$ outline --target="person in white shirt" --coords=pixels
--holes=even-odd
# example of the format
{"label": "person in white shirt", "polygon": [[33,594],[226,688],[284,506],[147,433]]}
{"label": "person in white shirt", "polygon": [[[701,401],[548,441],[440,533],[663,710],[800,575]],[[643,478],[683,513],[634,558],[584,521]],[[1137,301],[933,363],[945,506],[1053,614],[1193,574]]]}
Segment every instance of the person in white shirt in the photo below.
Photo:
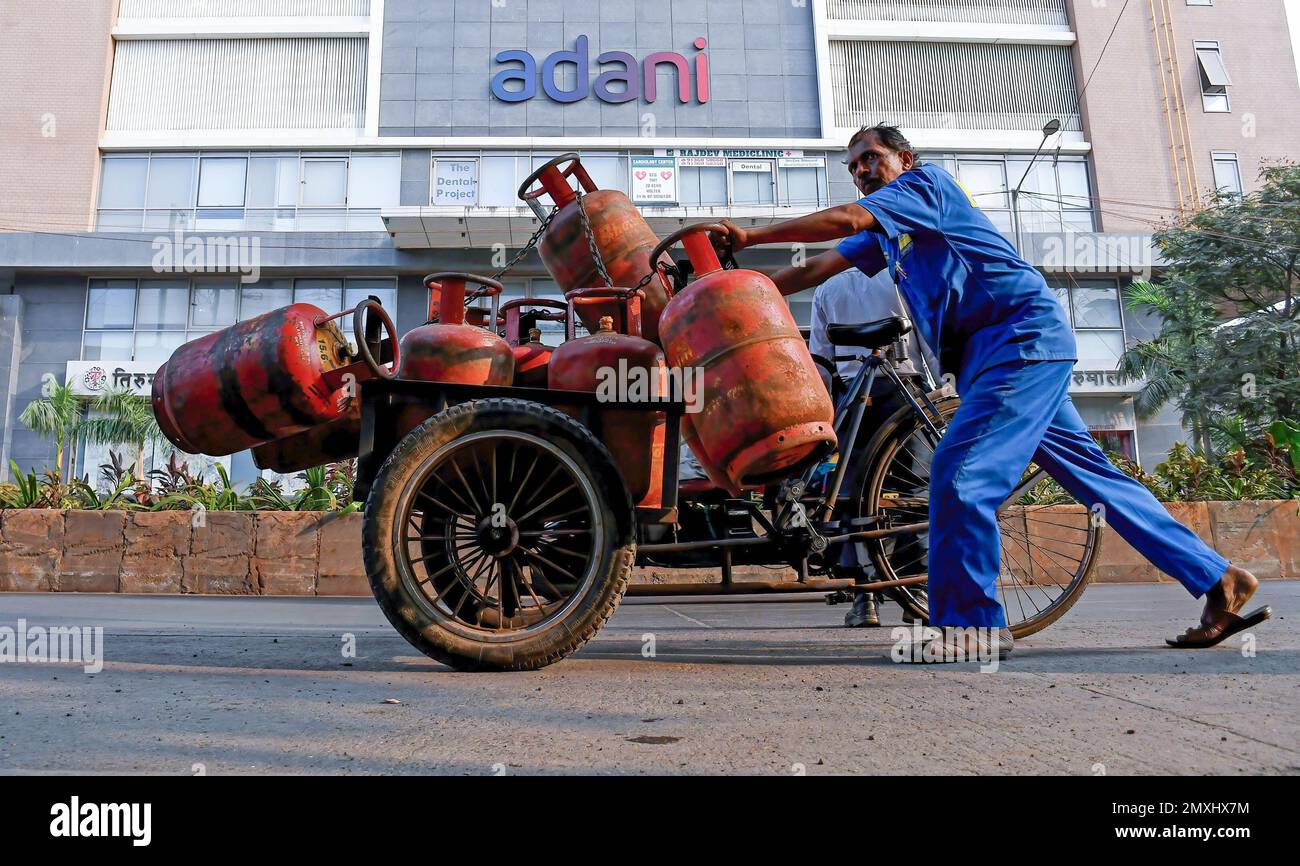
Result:
{"label": "person in white shirt", "polygon": [[[833,361],[838,356],[862,354],[865,350],[849,347],[838,348],[830,343],[827,331],[829,325],[864,323],[909,314],[891,279],[883,272],[871,277],[856,269],[849,269],[831,278],[817,288],[814,295],[809,347],[811,354]],[[866,409],[851,463],[841,490],[843,495],[856,496],[867,444],[876,430],[907,401],[886,377],[880,376],[873,387],[871,404]],[[938,363],[915,329],[907,337],[907,360],[895,361],[896,370],[904,377],[920,377],[927,390],[933,390]],[[877,602],[873,593],[859,593],[855,595],[852,609],[845,616],[845,627],[876,627],[880,625]],[[874,570],[869,561],[860,561],[856,545],[844,544],[839,553],[839,569],[842,575],[860,582],[870,579]],[[840,379],[847,385],[860,370],[861,363],[852,359],[835,362]],[[827,386],[831,388],[829,371],[819,367]],[[919,567],[924,570],[924,559]]]}

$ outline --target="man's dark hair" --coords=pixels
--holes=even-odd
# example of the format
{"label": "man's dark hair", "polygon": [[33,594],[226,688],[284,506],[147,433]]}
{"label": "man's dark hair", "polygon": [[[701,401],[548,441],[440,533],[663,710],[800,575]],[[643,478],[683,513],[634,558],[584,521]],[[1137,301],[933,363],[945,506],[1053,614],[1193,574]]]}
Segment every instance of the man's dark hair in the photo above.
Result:
{"label": "man's dark hair", "polygon": [[898,153],[907,152],[912,153],[917,165],[920,165],[920,161],[914,148],[898,126],[883,123],[879,123],[871,126],[863,126],[852,137],[847,146],[850,150],[857,143],[868,135],[874,133],[885,147]]}

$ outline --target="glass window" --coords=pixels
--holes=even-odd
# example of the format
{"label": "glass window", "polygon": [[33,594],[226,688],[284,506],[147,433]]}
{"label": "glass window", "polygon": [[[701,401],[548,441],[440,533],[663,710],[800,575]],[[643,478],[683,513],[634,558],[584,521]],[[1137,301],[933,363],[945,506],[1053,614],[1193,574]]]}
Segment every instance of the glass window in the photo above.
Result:
{"label": "glass window", "polygon": [[244,211],[240,209],[202,209],[197,212],[195,228],[203,230],[220,231],[236,231],[244,228]]}
{"label": "glass window", "polygon": [[188,281],[149,280],[140,282],[136,328],[141,329],[162,329],[175,328],[184,329],[187,325],[190,294]]}
{"label": "glass window", "polygon": [[348,175],[348,190],[347,203],[349,207],[362,208],[380,208],[400,205],[401,157],[396,155],[353,155]]}
{"label": "glass window", "polygon": [[446,158],[433,160],[431,204],[435,206],[472,207],[478,203],[479,169],[479,161],[473,158]]}
{"label": "glass window", "polygon": [[780,204],[784,206],[798,206],[814,208],[827,203],[827,195],[824,191],[826,187],[826,169],[822,167],[799,167],[778,168],[778,174],[781,200]]}
{"label": "glass window", "polygon": [[335,279],[300,279],[295,281],[294,290],[294,302],[312,304],[328,313],[332,314],[341,310],[343,301],[343,281]]}
{"label": "glass window", "polygon": [[1122,328],[1122,323],[1118,288],[1115,284],[1092,285],[1082,282],[1072,289],[1073,301],[1074,324],[1076,328]]}
{"label": "glass window", "polygon": [[1086,370],[1113,370],[1118,368],[1118,361],[1124,350],[1124,340],[1122,331],[1076,331],[1076,340],[1079,359],[1075,369]]}
{"label": "glass window", "polygon": [[131,158],[107,158],[103,160],[100,201],[99,206],[103,208],[143,208],[145,201],[145,194],[149,160],[143,157]]}
{"label": "glass window", "polygon": [[[390,316],[396,317],[396,285],[393,279],[348,279],[346,284],[342,309],[353,309],[361,302],[371,296],[377,297]],[[353,338],[353,317],[349,315],[338,320],[339,325],[350,342]]]}
{"label": "glass window", "polygon": [[196,282],[194,287],[191,308],[191,327],[204,329],[217,329],[234,324],[239,297],[239,290],[234,280],[224,280],[219,282]]}
{"label": "glass window", "polygon": [[348,224],[348,211],[344,209],[313,208],[299,210],[294,224],[297,231],[310,231],[329,232],[346,231]]}
{"label": "glass window", "polygon": [[256,158],[250,160],[248,171],[247,207],[260,207],[291,208],[297,205],[300,178],[299,173],[299,159],[295,157],[278,157]]}
{"label": "glass window", "polygon": [[135,280],[91,280],[89,286],[86,323],[86,329],[129,329],[134,326],[135,318],[136,290]]}
{"label": "glass window", "polygon": [[293,231],[296,227],[296,218],[297,212],[293,207],[281,209],[249,209],[245,211],[244,228],[248,231]]}
{"label": "glass window", "polygon": [[767,160],[733,160],[730,164],[732,179],[732,205],[754,204],[762,205],[774,203],[773,161]]}
{"label": "glass window", "polygon": [[1243,188],[1238,159],[1235,153],[1213,153],[1213,168],[1216,187],[1219,192],[1226,195],[1239,196],[1243,195]]}
{"label": "glass window", "polygon": [[201,161],[198,206],[202,208],[243,208],[246,183],[247,158],[221,158],[205,158]]}
{"label": "glass window", "polygon": [[626,158],[609,156],[584,157],[582,163],[593,181],[599,189],[607,189],[628,192],[628,164]]}
{"label": "glass window", "polygon": [[132,210],[116,211],[102,210],[98,212],[97,230],[106,232],[117,231],[140,231],[142,218],[142,212],[138,210]]}
{"label": "glass window", "polygon": [[184,332],[137,331],[135,335],[135,344],[134,361],[141,363],[161,365],[169,359],[174,351],[186,342],[186,336]]}
{"label": "glass window", "polygon": [[1206,112],[1229,112],[1228,87],[1231,83],[1217,42],[1195,42],[1194,46],[1196,53],[1203,97],[1203,107]]}
{"label": "glass window", "polygon": [[187,210],[193,207],[195,159],[191,157],[154,157],[151,161],[149,174],[147,206],[152,209],[178,209]]}
{"label": "glass window", "polygon": [[962,160],[959,164],[958,178],[980,208],[1008,208],[1008,202],[1006,193],[1007,187],[1003,162]]}
{"label": "glass window", "polygon": [[293,296],[292,281],[287,279],[265,280],[242,286],[240,290],[241,294],[239,314],[242,321],[291,305],[294,301]]}
{"label": "glass window", "polygon": [[524,206],[517,196],[519,184],[531,169],[527,169],[528,160],[522,157],[504,156],[485,156],[480,160],[479,205],[486,207],[507,207]]}
{"label": "glass window", "polygon": [[1086,162],[1078,161],[1061,161],[1058,166],[1058,173],[1060,181],[1060,195],[1063,208],[1091,209],[1091,195]]}
{"label": "glass window", "polygon": [[340,207],[346,204],[347,176],[347,161],[327,159],[304,159],[302,165],[303,176],[302,182],[301,205],[311,207]]}
{"label": "glass window", "polygon": [[[148,231],[165,231],[169,232],[193,229],[195,222],[194,210],[188,209],[145,211],[143,227]],[[137,228],[139,227],[137,214]]]}
{"label": "glass window", "polygon": [[728,200],[726,168],[722,166],[716,167],[679,167],[679,203],[685,206],[725,206]]}
{"label": "glass window", "polygon": [[84,334],[82,359],[89,361],[106,361],[123,362],[132,360],[134,339],[132,333],[124,331],[97,332],[89,331]]}

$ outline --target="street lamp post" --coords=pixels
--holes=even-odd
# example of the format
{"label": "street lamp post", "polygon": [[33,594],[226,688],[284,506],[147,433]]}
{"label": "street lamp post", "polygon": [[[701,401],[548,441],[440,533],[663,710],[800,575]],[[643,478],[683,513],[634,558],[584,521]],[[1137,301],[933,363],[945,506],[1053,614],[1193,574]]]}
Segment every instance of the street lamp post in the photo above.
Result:
{"label": "street lamp post", "polygon": [[1023,255],[1022,248],[1023,235],[1022,230],[1022,223],[1019,211],[1019,199],[1023,185],[1048,139],[1059,132],[1062,125],[1060,119],[1051,119],[1042,129],[1042,139],[1035,153],[1020,180],[1011,193],[1016,250]]}

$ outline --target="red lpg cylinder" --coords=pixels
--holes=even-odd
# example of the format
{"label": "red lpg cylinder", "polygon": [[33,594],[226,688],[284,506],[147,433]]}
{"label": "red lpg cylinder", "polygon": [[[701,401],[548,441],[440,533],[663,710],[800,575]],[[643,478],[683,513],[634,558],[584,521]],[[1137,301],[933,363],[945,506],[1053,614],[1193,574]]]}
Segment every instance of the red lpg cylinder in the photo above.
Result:
{"label": "red lpg cylinder", "polygon": [[501,307],[501,314],[504,320],[504,336],[514,355],[514,386],[546,388],[548,384],[548,371],[554,348],[541,344],[541,332],[535,326],[540,321],[567,321],[568,304],[546,299],[525,298],[511,301]]}
{"label": "red lpg cylinder", "polygon": [[665,240],[655,251],[656,256],[682,239],[699,278],[670,302],[661,320],[661,335],[669,363],[675,368],[700,368],[704,402],[700,412],[684,416],[688,442],[712,478],[726,478],[732,489],[760,487],[796,474],[834,449],[833,406],[795,322],[775,285],[765,275],[749,270],[723,270],[706,232],[723,232],[717,225],[697,225],[681,230]]}
{"label": "red lpg cylinder", "polygon": [[[520,187],[519,197],[530,205],[540,220],[546,218],[547,211],[538,200],[547,194],[558,209],[538,247],[539,256],[563,292],[602,284],[583,223],[582,212],[584,208],[601,257],[614,286],[637,286],[651,270],[650,252],[657,243],[657,237],[626,194],[616,190],[602,190],[596,187],[576,153],[569,153],[552,160],[532,174]],[[669,299],[667,283],[657,275],[644,288],[642,338],[659,343],[658,320]],[[608,314],[617,319],[617,303],[612,301],[603,306],[591,304],[582,307],[583,323],[590,331],[598,330],[600,318]],[[575,175],[583,192],[581,205],[569,179]],[[533,184],[540,181],[542,187],[529,191]]]}
{"label": "red lpg cylinder", "polygon": [[[401,340],[398,378],[475,385],[510,386],[514,375],[514,356],[510,346],[494,332],[466,322],[466,282],[482,287],[478,293],[492,297],[492,309],[481,321],[496,322],[498,317],[497,303],[503,286],[497,281],[467,273],[449,272],[424,277],[431,294],[429,323],[406,334]],[[432,415],[426,407],[407,406],[398,414],[397,433],[403,435]]]}
{"label": "red lpg cylinder", "polygon": [[357,457],[360,449],[361,421],[361,400],[355,386],[372,378],[392,378],[401,359],[394,354],[397,344],[394,324],[376,297],[362,301],[352,312],[354,333],[359,359],[346,367],[338,368],[326,376],[327,384],[340,384],[343,410],[340,417],[298,433],[267,442],[252,449],[255,464],[259,469],[290,473]]}
{"label": "red lpg cylinder", "polygon": [[180,346],[156,373],[152,394],[152,408],[162,431],[169,441],[186,453],[223,456],[336,419],[343,413],[336,388],[326,382],[325,374],[351,363],[347,342],[334,320],[348,311],[331,316],[311,304],[296,304],[261,315]]}
{"label": "red lpg cylinder", "polygon": [[[612,397],[634,399],[638,390],[648,399],[666,399],[667,369],[663,349],[636,334],[640,326],[641,293],[619,288],[590,288],[566,293],[571,305],[568,328],[570,338],[555,351],[550,362],[549,385],[551,389],[602,393],[614,385]],[[610,409],[600,411],[600,436],[623,475],[632,498],[639,507],[658,508],[662,506],[663,467],[665,450],[666,414],[662,412]],[[618,322],[611,316],[602,317],[594,334],[573,340],[575,317],[583,317],[583,306],[609,308],[611,301],[621,314]],[[578,409],[557,404],[556,408],[580,418]]]}

